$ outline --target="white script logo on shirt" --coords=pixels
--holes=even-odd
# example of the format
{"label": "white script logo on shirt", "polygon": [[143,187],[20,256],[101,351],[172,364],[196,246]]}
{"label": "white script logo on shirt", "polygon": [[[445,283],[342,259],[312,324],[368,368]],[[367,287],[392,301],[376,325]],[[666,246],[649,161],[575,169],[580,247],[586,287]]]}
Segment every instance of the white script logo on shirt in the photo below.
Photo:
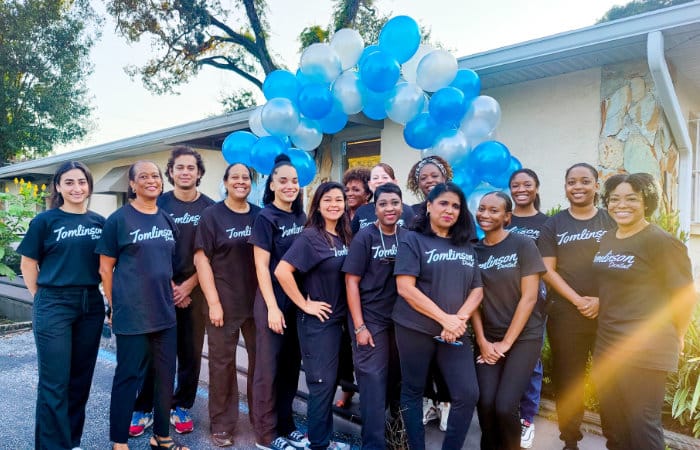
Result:
{"label": "white script logo on shirt", "polygon": [[439,252],[435,249],[430,250],[425,252],[428,257],[426,263],[430,264],[434,262],[447,261],[452,261],[461,260],[462,264],[467,266],[474,267],[474,257],[471,253],[465,252],[458,252],[450,249],[446,252]]}
{"label": "white script logo on shirt", "polygon": [[99,239],[102,233],[102,229],[97,227],[85,227],[80,224],[75,228],[66,230],[64,226],[52,231],[56,234],[56,243],[64,239],[75,237],[79,237],[88,236],[93,240]]}
{"label": "white script logo on shirt", "polygon": [[498,270],[509,268],[516,268],[518,265],[518,257],[517,253],[511,253],[513,254],[496,257],[490,254],[488,260],[481,264],[478,264],[480,268],[485,270],[494,267]]}
{"label": "white script logo on shirt", "polygon": [[154,225],[150,231],[142,233],[140,229],[138,229],[128,234],[133,237],[133,244],[140,241],[158,239],[162,238],[166,241],[174,241],[173,232],[171,229],[159,229]]}
{"label": "white script logo on shirt", "polygon": [[606,234],[607,230],[603,230],[591,231],[585,228],[577,234],[571,234],[567,231],[557,234],[558,240],[557,244],[560,245],[568,243],[574,241],[581,241],[585,240],[594,239],[598,242],[600,242],[601,238]]}
{"label": "white script logo on shirt", "polygon": [[293,235],[299,234],[303,230],[303,226],[294,224],[291,228],[287,229],[286,226],[280,226],[279,229],[282,233],[282,238],[287,237]]}
{"label": "white script logo on shirt", "polygon": [[392,244],[391,248],[384,248],[380,246],[372,246],[373,253],[372,256],[373,259],[379,259],[389,257],[395,257],[397,254],[397,248],[396,244]]}
{"label": "white script logo on shirt", "polygon": [[635,260],[635,256],[633,255],[617,254],[609,251],[605,255],[601,255],[599,251],[594,257],[594,263],[600,263],[604,264],[607,263],[609,268],[628,269],[634,264]]}
{"label": "white script logo on shirt", "polygon": [[195,227],[196,226],[197,226],[200,219],[200,215],[191,215],[188,213],[186,211],[184,215],[180,217],[175,217],[172,213],[171,216],[176,224],[186,224],[193,223]]}
{"label": "white script logo on shirt", "polygon": [[345,256],[348,254],[348,250],[347,246],[343,245],[344,246],[340,249],[333,247],[332,249],[334,252],[334,256],[337,257],[341,256]]}
{"label": "white script logo on shirt", "polygon": [[251,229],[250,225],[247,225],[244,229],[240,230],[237,231],[235,227],[233,228],[228,229],[224,230],[228,233],[228,238],[231,239],[239,238],[243,237],[247,237],[251,235]]}

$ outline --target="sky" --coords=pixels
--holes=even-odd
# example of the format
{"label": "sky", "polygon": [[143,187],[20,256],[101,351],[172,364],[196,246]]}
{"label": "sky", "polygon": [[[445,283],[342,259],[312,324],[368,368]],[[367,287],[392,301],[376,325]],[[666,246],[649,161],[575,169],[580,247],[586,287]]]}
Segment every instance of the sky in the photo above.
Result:
{"label": "sky", "polygon": [[[108,16],[104,21],[101,40],[94,47],[91,56],[95,68],[86,82],[92,97],[94,127],[85,140],[61,147],[60,152],[80,149],[198,120],[222,113],[220,99],[224,94],[243,88],[256,89],[229,71],[205,67],[196,78],[178,88],[179,95],[155,95],[146,90],[139,79],[132,79],[123,71],[126,65],[142,65],[153,53],[148,39],[132,46],[116,33],[113,21]],[[380,12],[395,15],[408,15],[430,30],[432,38],[459,57],[593,25],[610,7],[626,1],[602,0],[490,0],[486,1],[464,0],[375,0],[375,5]],[[324,26],[329,22],[332,4],[331,0],[268,0],[271,31],[269,46],[284,66],[296,71],[300,56],[297,36],[304,27],[317,24]],[[94,7],[103,13],[102,1],[94,0]],[[220,0],[224,4],[233,2],[229,0]]]}

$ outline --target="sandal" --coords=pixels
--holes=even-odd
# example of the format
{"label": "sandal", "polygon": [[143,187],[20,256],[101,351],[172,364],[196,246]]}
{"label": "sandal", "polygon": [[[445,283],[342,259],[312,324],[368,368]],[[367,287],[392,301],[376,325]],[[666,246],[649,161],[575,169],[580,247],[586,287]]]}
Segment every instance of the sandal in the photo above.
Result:
{"label": "sandal", "polygon": [[[170,450],[191,450],[187,447],[181,446],[176,444],[171,437],[159,437],[154,434],[149,442],[151,450],[157,450],[161,449]],[[153,440],[156,440],[154,445]]]}

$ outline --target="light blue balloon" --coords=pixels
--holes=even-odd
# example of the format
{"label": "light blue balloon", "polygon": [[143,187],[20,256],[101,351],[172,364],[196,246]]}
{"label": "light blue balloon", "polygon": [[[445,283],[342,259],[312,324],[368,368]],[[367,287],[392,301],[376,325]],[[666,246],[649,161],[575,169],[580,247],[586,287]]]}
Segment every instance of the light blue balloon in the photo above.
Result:
{"label": "light blue balloon", "polygon": [[457,127],[466,113],[468,108],[468,104],[462,91],[454,87],[446,87],[440,89],[434,93],[430,99],[429,106],[429,113],[438,123],[450,127]]}
{"label": "light blue balloon", "polygon": [[316,175],[316,165],[312,156],[308,153],[302,150],[294,148],[290,148],[287,154],[290,158],[292,165],[296,168],[299,184],[301,187],[305,186],[312,182]]}
{"label": "light blue balloon", "polygon": [[357,63],[358,67],[361,67],[366,59],[366,57],[375,52],[380,50],[379,46],[377,45],[370,45],[365,47]]}
{"label": "light blue balloon", "polygon": [[360,77],[363,83],[370,89],[376,92],[385,92],[392,89],[400,77],[400,66],[396,59],[386,52],[379,50],[368,55],[360,67]]}
{"label": "light blue balloon", "polygon": [[269,174],[274,166],[274,161],[275,157],[287,151],[287,146],[280,138],[273,136],[263,136],[252,147],[250,159],[251,164],[256,171],[263,174]]}
{"label": "light blue balloon", "polygon": [[228,164],[241,163],[249,167],[252,147],[258,141],[258,137],[252,133],[245,131],[237,131],[228,135],[222,144],[222,155]]}
{"label": "light blue balloon", "polygon": [[266,76],[262,89],[266,99],[270,100],[274,98],[286,98],[295,103],[297,99],[300,86],[300,84],[295,75],[286,70],[275,70]]}
{"label": "light blue balloon", "polygon": [[392,91],[380,92],[375,92],[363,86],[361,90],[363,103],[363,113],[369,118],[375,120],[382,120],[387,117],[386,106],[385,107],[386,102]]}
{"label": "light blue balloon", "polygon": [[421,36],[419,27],[415,20],[408,16],[399,16],[391,18],[382,28],[379,37],[379,46],[381,50],[387,52],[396,59],[399,63],[403,63],[409,60],[416,52],[420,44]]}
{"label": "light blue balloon", "polygon": [[476,146],[471,152],[469,156],[469,163],[474,169],[484,179],[487,177],[496,177],[507,169],[510,163],[511,154],[505,145],[497,141],[485,141]]}
{"label": "light blue balloon", "polygon": [[467,102],[468,102],[479,95],[481,90],[481,82],[477,73],[469,69],[462,69],[458,70],[454,80],[449,85],[462,91]]}
{"label": "light blue balloon", "polygon": [[414,83],[401,82],[395,86],[386,102],[386,108],[387,116],[393,121],[399,124],[405,124],[417,116],[424,108],[426,97],[423,91]]}
{"label": "light blue balloon", "polygon": [[469,149],[468,141],[461,131],[458,129],[448,129],[438,135],[433,145],[433,149],[436,154],[442,157],[453,166],[460,163],[464,159],[468,157]]}
{"label": "light blue balloon", "polygon": [[305,117],[316,120],[323,118],[331,111],[333,104],[333,97],[329,89],[328,85],[319,83],[311,83],[301,88],[298,99],[298,106],[299,110]]}
{"label": "light blue balloon", "polygon": [[321,143],[323,136],[320,124],[316,121],[302,117],[297,128],[291,136],[291,140],[294,145],[299,148],[306,151],[311,151],[317,148]]}
{"label": "light blue balloon", "polygon": [[297,128],[299,121],[299,112],[290,99],[278,97],[270,100],[263,106],[261,120],[263,127],[272,135],[281,137],[289,135]]}
{"label": "light blue balloon", "polygon": [[416,149],[422,150],[433,146],[441,130],[437,123],[429,114],[424,112],[419,114],[412,120],[406,124],[403,132],[405,141],[408,145]]}
{"label": "light blue balloon", "polygon": [[334,134],[342,130],[348,122],[348,116],[343,111],[342,105],[338,100],[334,100],[333,106],[330,112],[323,118],[319,120],[323,133],[330,134]]}
{"label": "light blue balloon", "polygon": [[358,114],[362,109],[362,102],[361,83],[357,72],[348,70],[342,73],[333,83],[331,91],[335,99],[337,99],[341,103],[343,110],[346,114]]}

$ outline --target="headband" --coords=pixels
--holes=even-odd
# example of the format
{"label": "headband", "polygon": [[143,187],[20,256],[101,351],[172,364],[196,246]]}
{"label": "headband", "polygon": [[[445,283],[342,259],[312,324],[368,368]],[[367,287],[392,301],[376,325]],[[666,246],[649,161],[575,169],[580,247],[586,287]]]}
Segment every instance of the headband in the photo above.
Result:
{"label": "headband", "polygon": [[445,179],[447,179],[447,172],[443,164],[433,156],[428,157],[424,158],[418,162],[415,173],[414,177],[415,177],[416,184],[419,184],[420,176],[420,172],[426,165],[431,164],[435,165],[440,171]]}

